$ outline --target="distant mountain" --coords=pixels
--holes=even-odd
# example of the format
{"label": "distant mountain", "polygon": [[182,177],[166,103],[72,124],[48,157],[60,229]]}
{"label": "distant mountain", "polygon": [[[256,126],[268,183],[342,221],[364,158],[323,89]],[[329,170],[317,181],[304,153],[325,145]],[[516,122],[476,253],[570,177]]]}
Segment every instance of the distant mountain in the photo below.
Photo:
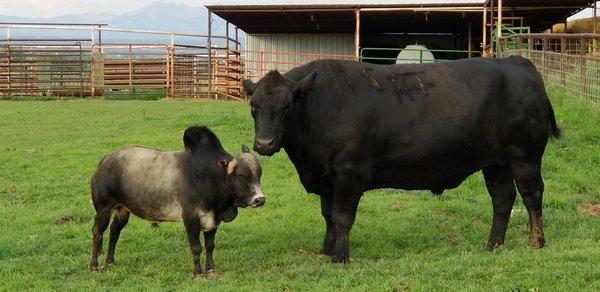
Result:
{"label": "distant mountain", "polygon": [[[107,13],[96,13],[74,14],[64,15],[46,19],[42,18],[32,18],[0,15],[0,22],[39,22],[50,23],[54,22],[67,23],[104,23],[108,24],[110,28],[129,28],[134,29],[167,31],[202,34],[207,34],[207,11],[205,7],[193,7],[182,4],[155,2],[148,6],[134,11],[121,14]],[[102,40],[130,40],[157,41],[168,40],[168,37],[126,34],[126,35],[114,33],[105,33]],[[14,37],[53,37],[59,35],[55,31],[27,30],[18,30],[13,33]],[[225,31],[225,22],[221,19],[216,19],[213,23],[213,34],[220,35],[224,35]],[[61,37],[89,37],[89,32],[63,31],[59,33]]]}

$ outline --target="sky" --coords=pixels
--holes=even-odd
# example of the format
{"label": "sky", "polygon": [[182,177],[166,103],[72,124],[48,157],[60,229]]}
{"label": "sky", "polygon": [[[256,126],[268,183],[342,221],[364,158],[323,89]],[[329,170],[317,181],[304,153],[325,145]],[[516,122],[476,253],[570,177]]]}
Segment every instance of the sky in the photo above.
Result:
{"label": "sky", "polygon": [[48,18],[68,14],[98,13],[111,12],[118,14],[136,10],[149,5],[154,2],[175,3],[179,3],[191,6],[201,6],[208,1],[194,0],[0,0],[0,15],[6,15],[39,18]]}
{"label": "sky", "polygon": [[[369,0],[355,1],[323,0],[319,1],[313,0],[257,0],[225,0],[0,0],[0,15],[6,15],[39,18],[47,18],[67,14],[97,13],[110,12],[118,14],[135,10],[143,7],[149,5],[154,2],[179,3],[191,6],[202,6],[208,4],[229,4],[233,3],[238,4],[276,4],[287,3],[291,4],[314,3],[326,4],[337,3],[392,3],[405,2],[414,3],[419,1],[413,0]],[[429,0],[426,2],[468,2],[479,3],[485,0]],[[590,17],[592,14],[592,8],[587,10],[572,18]]]}

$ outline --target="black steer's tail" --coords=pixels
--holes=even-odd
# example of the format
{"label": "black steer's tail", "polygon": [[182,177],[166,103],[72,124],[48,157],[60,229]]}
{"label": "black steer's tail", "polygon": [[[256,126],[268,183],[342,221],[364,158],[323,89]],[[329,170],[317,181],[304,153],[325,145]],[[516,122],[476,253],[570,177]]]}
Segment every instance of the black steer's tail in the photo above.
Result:
{"label": "black steer's tail", "polygon": [[553,108],[548,99],[548,107],[550,127],[551,133],[551,137],[553,137],[557,139],[561,138],[562,134],[562,131],[558,125],[556,121],[556,119]]}

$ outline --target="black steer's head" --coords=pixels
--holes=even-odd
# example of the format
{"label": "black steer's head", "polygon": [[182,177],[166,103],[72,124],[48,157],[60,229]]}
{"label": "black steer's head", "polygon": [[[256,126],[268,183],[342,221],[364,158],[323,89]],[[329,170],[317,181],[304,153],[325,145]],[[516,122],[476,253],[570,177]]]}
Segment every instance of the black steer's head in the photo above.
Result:
{"label": "black steer's head", "polygon": [[289,79],[283,76],[278,71],[274,70],[266,74],[262,79],[255,83],[250,80],[244,80],[243,85],[245,90],[251,97],[250,101],[251,111],[255,124],[255,133],[254,148],[259,154],[271,156],[280,150],[282,137],[288,126],[288,121],[289,113],[293,110],[295,98],[300,98],[311,88],[316,76],[316,72],[312,72],[298,82]]}
{"label": "black steer's head", "polygon": [[230,161],[225,163],[223,166],[227,168],[227,175],[236,195],[235,204],[236,207],[243,207],[247,206],[258,207],[264,205],[265,199],[260,183],[260,179],[262,174],[262,170],[257,157],[250,153],[249,148],[242,144],[242,153],[236,156]]}

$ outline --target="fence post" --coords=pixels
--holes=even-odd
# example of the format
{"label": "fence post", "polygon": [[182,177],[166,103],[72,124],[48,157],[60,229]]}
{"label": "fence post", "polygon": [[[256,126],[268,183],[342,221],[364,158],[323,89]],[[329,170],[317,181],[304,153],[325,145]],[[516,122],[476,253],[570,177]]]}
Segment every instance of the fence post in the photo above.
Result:
{"label": "fence post", "polygon": [[587,45],[587,40],[583,35],[581,38],[580,59],[580,72],[581,76],[580,77],[581,83],[582,97],[585,97],[587,93],[586,63],[586,59],[585,55],[586,55],[588,50]]}
{"label": "fence post", "polygon": [[542,59],[543,75],[544,81],[548,82],[548,73],[547,58],[548,44],[548,40],[547,36],[543,36],[542,39]]}
{"label": "fence post", "polygon": [[517,44],[517,54],[520,56],[522,56],[523,43],[522,39],[520,35],[518,35],[516,36]]}
{"label": "fence post", "polygon": [[264,65],[265,59],[265,55],[264,51],[261,51],[260,54],[259,62],[260,74],[261,79],[264,75],[264,69],[265,71]]}
{"label": "fence post", "polygon": [[95,44],[92,44],[91,49],[91,63],[90,67],[91,71],[90,78],[90,88],[91,98],[95,97],[95,87],[96,78],[95,73],[96,67],[95,48]]}
{"label": "fence post", "polygon": [[132,51],[132,46],[131,44],[127,47],[129,47],[129,84],[129,88],[130,92],[132,89],[132,85],[133,85],[132,81],[133,75],[133,68]]}
{"label": "fence post", "polygon": [[166,46],[166,54],[167,52],[166,59],[166,80],[165,93],[167,98],[172,98],[170,95],[170,89],[171,85],[170,81],[170,68],[171,56],[170,58],[171,52],[171,46],[167,45],[169,46]]}

